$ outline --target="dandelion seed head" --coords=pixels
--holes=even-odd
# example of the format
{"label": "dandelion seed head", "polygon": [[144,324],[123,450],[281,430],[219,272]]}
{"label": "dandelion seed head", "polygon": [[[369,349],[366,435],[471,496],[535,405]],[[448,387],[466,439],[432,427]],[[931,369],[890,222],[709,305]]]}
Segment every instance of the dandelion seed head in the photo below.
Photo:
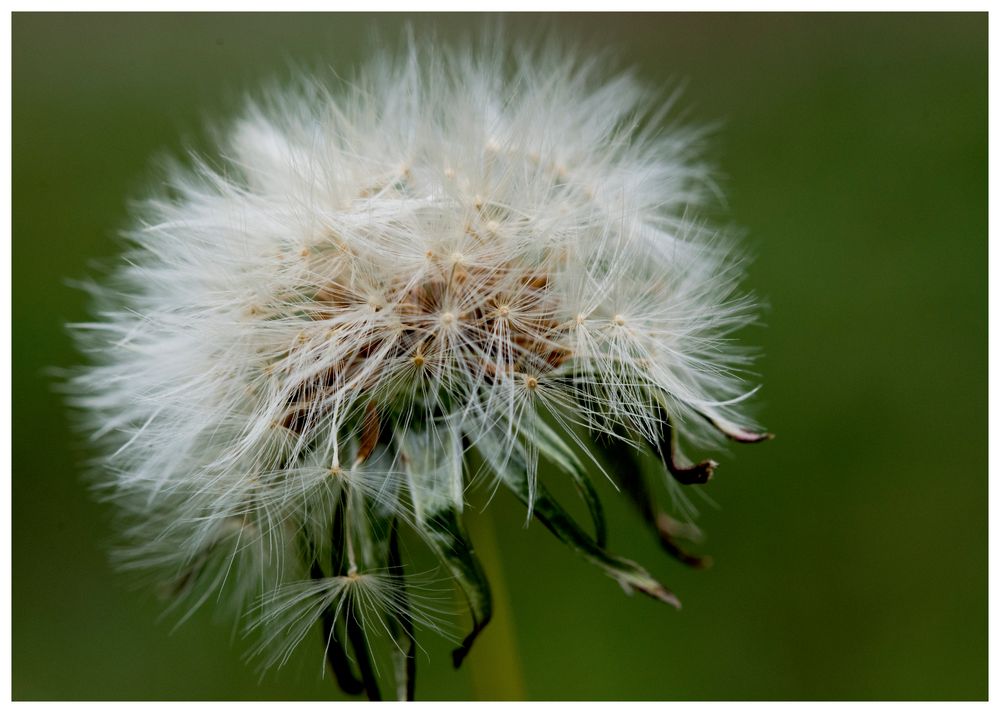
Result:
{"label": "dandelion seed head", "polygon": [[[209,559],[256,561],[234,574],[271,603],[248,612],[252,621],[284,629],[272,663],[280,663],[322,614],[364,596],[368,606],[400,616],[398,581],[372,573],[387,567],[386,523],[408,525],[432,544],[443,513],[461,514],[471,477],[466,467],[470,450],[481,455],[483,476],[518,493],[531,511],[541,492],[537,472],[540,457],[576,479],[584,477],[580,459],[605,441],[654,449],[677,481],[713,470],[683,462],[678,438],[700,447],[717,444],[721,435],[748,442],[761,438],[746,415],[748,352],[733,335],[755,319],[756,302],[739,288],[745,261],[734,240],[696,216],[717,191],[701,152],[703,129],[660,121],[660,100],[631,73],[609,74],[568,52],[488,47],[481,50],[404,52],[400,58],[378,58],[341,87],[313,77],[252,102],[230,126],[216,162],[197,158],[169,169],[166,189],[140,207],[122,266],[94,294],[99,318],[75,329],[92,363],[74,379],[75,403],[89,414],[93,433],[106,447],[101,484],[125,514],[133,547],[129,561],[196,577]],[[634,572],[605,560],[600,566],[625,586],[670,599]]]}

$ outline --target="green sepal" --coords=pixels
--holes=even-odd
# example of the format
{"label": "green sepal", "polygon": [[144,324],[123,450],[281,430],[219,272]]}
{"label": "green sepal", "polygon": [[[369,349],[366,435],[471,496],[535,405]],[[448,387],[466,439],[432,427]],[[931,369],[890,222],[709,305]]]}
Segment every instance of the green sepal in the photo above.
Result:
{"label": "green sepal", "polygon": [[574,480],[574,485],[587,507],[595,530],[594,542],[601,550],[607,546],[607,527],[602,504],[593,483],[587,474],[582,472],[570,472]]}
{"label": "green sepal", "polygon": [[[676,595],[658,581],[641,566],[629,560],[610,554],[597,544],[548,493],[540,482],[535,487],[533,512],[535,517],[560,540],[571,547],[587,560],[604,571],[627,590],[637,590],[653,598],[680,608],[680,602]],[[514,494],[526,504],[530,501],[525,475],[513,476],[508,472],[505,482]]]}
{"label": "green sepal", "polygon": [[461,512],[464,499],[462,444],[461,436],[456,427],[446,426],[435,431],[420,430],[412,426],[396,441],[400,459],[408,478],[408,488],[413,507],[414,516],[418,524],[440,511],[452,509]]}
{"label": "green sepal", "polygon": [[453,653],[454,667],[459,667],[479,634],[489,622],[492,614],[492,599],[486,576],[461,521],[463,482],[463,441],[458,427],[450,426],[438,431],[434,439],[429,432],[416,431],[412,427],[397,443],[401,461],[407,473],[415,521],[426,542],[450,570],[467,600],[472,620],[472,629]]}
{"label": "green sepal", "polygon": [[428,542],[452,573],[466,597],[472,619],[472,629],[452,655],[454,667],[458,668],[470,650],[476,638],[489,622],[492,615],[492,599],[486,576],[456,510],[445,509],[437,512],[427,518],[424,523],[425,535]]}
{"label": "green sepal", "polygon": [[607,545],[607,528],[603,507],[593,483],[582,464],[573,452],[543,420],[537,419],[535,423],[535,442],[542,456],[569,474],[573,479],[575,488],[587,507],[595,532],[594,540],[598,547],[603,548]]}

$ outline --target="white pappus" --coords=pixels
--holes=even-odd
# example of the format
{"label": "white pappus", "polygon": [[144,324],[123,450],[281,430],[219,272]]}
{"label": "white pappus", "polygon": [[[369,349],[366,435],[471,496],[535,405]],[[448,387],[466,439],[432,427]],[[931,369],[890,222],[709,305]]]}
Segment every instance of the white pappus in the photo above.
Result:
{"label": "white pappus", "polygon": [[[676,597],[636,564],[606,551],[603,516],[587,471],[599,471],[632,499],[667,551],[691,565],[705,564],[678,544],[696,536],[681,490],[711,478],[715,462],[689,463],[680,452],[680,439],[699,447],[764,439],[743,412],[750,352],[734,343],[732,334],[755,319],[756,301],[738,288],[745,264],[733,241],[697,216],[716,191],[700,154],[705,131],[666,120],[671,103],[627,73],[606,74],[604,57],[586,60],[558,49],[416,49],[413,43],[397,57],[372,60],[349,83],[307,79],[251,102],[225,133],[218,159],[171,167],[163,192],[139,207],[123,264],[93,290],[96,319],[73,327],[91,362],[72,378],[73,400],[103,448],[98,483],[121,512],[126,544],[118,554],[124,567],[158,572],[171,594],[203,602],[227,582],[249,630],[264,632],[259,649],[266,663],[279,664],[318,622],[330,667],[345,691],[380,696],[368,638],[387,633],[398,650],[394,678],[401,697],[413,697],[414,626],[432,626],[443,614],[406,583],[399,530],[417,532],[465,593],[474,627],[454,653],[457,666],[491,616],[489,589],[460,519],[470,484],[508,487],[543,525],[624,586],[677,605]],[[593,518],[592,528],[576,524],[545,489],[538,474],[539,459],[576,483]],[[666,486],[682,516],[676,520],[660,511],[637,466],[644,449],[662,457]]]}

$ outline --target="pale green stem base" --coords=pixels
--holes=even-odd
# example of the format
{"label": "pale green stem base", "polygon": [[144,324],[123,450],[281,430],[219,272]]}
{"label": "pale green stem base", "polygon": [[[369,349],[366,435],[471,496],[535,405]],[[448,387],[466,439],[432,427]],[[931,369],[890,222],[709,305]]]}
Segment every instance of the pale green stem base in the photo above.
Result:
{"label": "pale green stem base", "polygon": [[485,570],[492,591],[493,613],[492,620],[478,638],[466,661],[470,671],[473,695],[476,700],[524,700],[526,695],[520,658],[518,653],[513,615],[504,575],[493,519],[489,507],[480,512],[466,513],[465,522],[479,559]]}

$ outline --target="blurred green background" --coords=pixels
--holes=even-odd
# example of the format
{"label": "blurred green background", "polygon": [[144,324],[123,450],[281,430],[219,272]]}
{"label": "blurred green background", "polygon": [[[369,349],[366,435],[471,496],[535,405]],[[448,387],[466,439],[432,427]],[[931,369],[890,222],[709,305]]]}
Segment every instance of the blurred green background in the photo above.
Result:
{"label": "blurred green background", "polygon": [[[766,324],[744,338],[763,347],[761,419],[779,437],[769,444],[731,449],[708,492],[721,507],[705,509],[702,521],[716,566],[705,572],[688,571],[664,557],[620,496],[604,488],[614,549],[646,564],[680,594],[685,606],[679,613],[643,597],[626,598],[614,583],[563,549],[539,524],[524,529],[522,509],[509,498],[497,497],[486,521],[472,522],[506,607],[461,671],[452,671],[446,641],[425,637],[417,689],[420,698],[521,697],[536,699],[985,699],[987,690],[987,16],[981,15],[797,15],[769,14],[512,16],[504,20],[512,37],[544,26],[594,47],[612,45],[651,82],[687,81],[683,103],[693,121],[724,121],[712,145],[728,198],[725,216],[746,228],[755,258],[749,285],[769,301]],[[115,232],[126,224],[128,203],[154,181],[153,158],[205,143],[204,122],[229,116],[261,81],[287,75],[290,63],[327,64],[345,74],[367,53],[371,29],[394,43],[406,20],[448,38],[481,29],[480,16],[14,14],[13,25],[13,696],[17,698],[255,699],[339,697],[330,679],[320,681],[319,641],[310,641],[286,669],[259,678],[240,658],[248,645],[210,607],[172,634],[173,619],[160,620],[161,603],[112,572],[106,560],[110,513],[91,499],[80,476],[87,451],[71,431],[50,370],[78,361],[63,324],[86,317],[84,298],[66,280],[91,274],[90,261],[116,254]],[[504,655],[505,636],[516,645],[517,660]]]}

